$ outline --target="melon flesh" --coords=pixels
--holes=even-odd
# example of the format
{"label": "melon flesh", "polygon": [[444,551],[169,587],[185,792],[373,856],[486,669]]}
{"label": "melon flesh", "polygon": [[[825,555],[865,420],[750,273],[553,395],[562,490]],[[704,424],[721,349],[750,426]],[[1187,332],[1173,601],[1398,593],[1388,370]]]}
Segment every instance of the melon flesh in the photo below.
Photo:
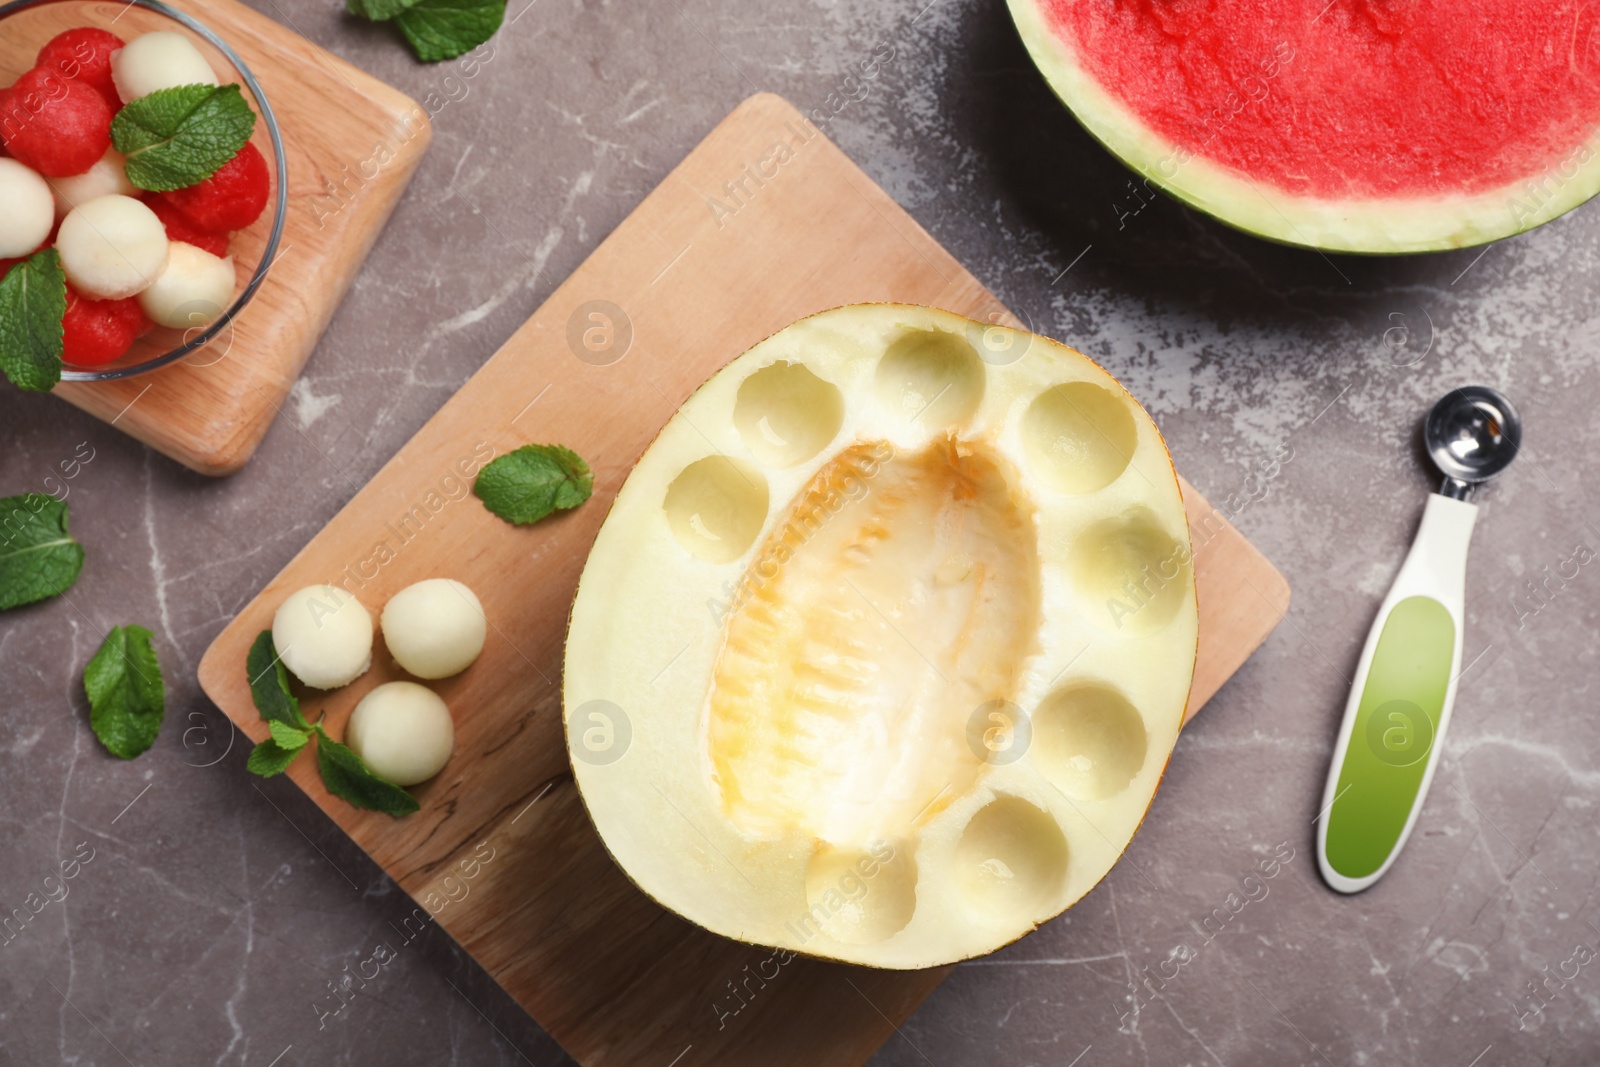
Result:
{"label": "melon flesh", "polygon": [[625,873],[660,903],[714,932],[753,943],[876,966],[917,969],[986,953],[1021,936],[1081,898],[1117,861],[1150,804],[1183,718],[1192,676],[1198,626],[1186,519],[1173,468],[1155,424],[1117,382],[1086,357],[1050,340],[917,306],[860,304],[797,322],[732,362],[684,403],[626,480],[588,558],[574,605],[566,652],[563,705],[576,780],[602,839]]}
{"label": "melon flesh", "polygon": [[1023,39],[1052,86],[1094,135],[1152,183],[1235,226],[1273,239],[1334,250],[1398,253],[1460,247],[1517,233],[1554,218],[1600,192],[1600,165],[1595,164],[1600,105],[1600,11],[1575,0],[1534,5],[1522,0],[1307,0],[1009,0]]}

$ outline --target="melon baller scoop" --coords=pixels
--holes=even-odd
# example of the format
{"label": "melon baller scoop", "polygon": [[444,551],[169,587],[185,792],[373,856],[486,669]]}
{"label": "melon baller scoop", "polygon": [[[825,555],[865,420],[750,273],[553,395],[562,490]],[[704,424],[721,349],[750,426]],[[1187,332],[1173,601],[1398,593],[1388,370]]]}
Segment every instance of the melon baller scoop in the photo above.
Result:
{"label": "melon baller scoop", "polygon": [[1390,868],[1414,826],[1433,776],[1455,697],[1462,656],[1466,558],[1478,507],[1470,501],[1475,489],[1506,469],[1521,444],[1521,419],[1507,397],[1487,386],[1464,386],[1439,399],[1426,418],[1423,434],[1429,456],[1444,476],[1440,491],[1430,496],[1411,549],[1380,608],[1361,655],[1336,744],[1318,821],[1317,852],[1323,880],[1340,893],[1366,890]]}

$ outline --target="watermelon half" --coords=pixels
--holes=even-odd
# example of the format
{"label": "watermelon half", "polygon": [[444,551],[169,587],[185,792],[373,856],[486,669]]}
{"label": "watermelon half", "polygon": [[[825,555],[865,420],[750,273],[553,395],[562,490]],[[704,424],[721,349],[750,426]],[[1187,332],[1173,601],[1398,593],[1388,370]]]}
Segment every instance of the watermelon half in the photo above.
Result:
{"label": "watermelon half", "polygon": [[1467,247],[1531,229],[1585,202],[1600,189],[1600,3],[1557,0],[1008,0],[1021,37],[1050,84],[1086,128],[1146,181],[1242,230],[1285,243],[1349,252],[1404,253]]}

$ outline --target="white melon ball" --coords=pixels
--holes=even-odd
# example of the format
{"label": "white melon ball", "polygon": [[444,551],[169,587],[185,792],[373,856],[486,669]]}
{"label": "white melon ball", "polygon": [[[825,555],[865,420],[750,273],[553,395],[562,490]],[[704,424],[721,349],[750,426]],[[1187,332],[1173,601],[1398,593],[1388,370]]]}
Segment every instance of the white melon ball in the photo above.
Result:
{"label": "white melon ball", "polygon": [[118,93],[124,104],[162,89],[192,84],[219,85],[219,80],[207,60],[187,37],[177,32],[162,31],[143,34],[112,54],[111,61],[113,80]]}
{"label": "white melon ball", "polygon": [[114,194],[94,198],[72,209],[62,222],[56,243],[67,281],[83,296],[96,300],[121,299],[140,293],[161,275],[168,261],[169,244],[163,223],[143,202],[128,196]]}
{"label": "white melon ball", "polygon": [[232,301],[236,279],[232,256],[223,258],[187,243],[171,241],[167,266],[150,286],[138,294],[138,300],[147,317],[159,325],[179,329],[206,325],[215,320]]}
{"label": "white melon ball", "polygon": [[108,149],[105,155],[83,174],[47,179],[54,193],[55,214],[57,218],[63,217],[77,206],[104,195],[117,194],[137,198],[139,191],[125,175],[125,158],[114,149]]}
{"label": "white melon ball", "polygon": [[376,775],[402,787],[418,784],[437,775],[451,756],[454,743],[452,718],[444,701],[430,689],[411,681],[394,681],[376,687],[357,704],[347,724],[344,741]]}
{"label": "white melon ball", "polygon": [[480,601],[467,585],[450,579],[430,579],[410,585],[390,599],[382,612],[381,629],[390,652],[402,668],[421,679],[440,679],[460,673],[475,661],[485,645],[487,624]]}
{"label": "white melon ball", "polygon": [[355,597],[340,588],[328,585],[317,585],[298,590],[285,599],[274,617],[272,635],[275,648],[284,665],[308,687],[326,690],[342,687],[362,674],[370,667],[374,628],[370,613]]}
{"label": "white melon ball", "polygon": [[13,159],[0,157],[0,204],[5,206],[0,213],[0,258],[17,258],[30,255],[48,238],[55,216],[50,187],[44,178],[23,164]]}

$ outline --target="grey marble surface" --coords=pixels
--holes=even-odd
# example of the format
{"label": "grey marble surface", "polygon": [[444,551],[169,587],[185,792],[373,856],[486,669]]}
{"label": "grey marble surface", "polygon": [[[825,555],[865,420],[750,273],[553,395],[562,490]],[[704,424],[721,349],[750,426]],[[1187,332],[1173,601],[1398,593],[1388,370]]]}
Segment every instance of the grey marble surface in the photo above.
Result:
{"label": "grey marble surface", "polygon": [[[1600,971],[1569,962],[1600,942],[1595,623],[1600,581],[1587,565],[1533,612],[1521,583],[1600,543],[1586,480],[1595,474],[1600,209],[1592,207],[1490,249],[1388,261],[1330,257],[1265,245],[1163,200],[1118,221],[1127,177],[1056,105],[1026,59],[1001,1],[511,0],[511,21],[478,71],[418,66],[386,30],[353,22],[335,0],[254,0],[268,14],[416,96],[446,98],[432,151],[253,464],[222,482],[193,475],[64,404],[0,389],[0,492],[32,490],[82,446],[94,456],[68,484],[75,532],[88,545],[89,565],[67,599],[0,616],[0,911],[20,905],[80,847],[94,856],[0,955],[0,1064],[554,1064],[560,1048],[436,928],[414,942],[343,1013],[319,1031],[313,1002],[410,910],[405,897],[288,782],[256,783],[194,678],[199,655],[225,622],[469,376],[721,116],[758,88],[819,107],[878,42],[893,42],[897,57],[833,122],[844,149],[1035,328],[1077,345],[1122,378],[1158,419],[1185,474],[1215,501],[1238,497],[1237,524],[1284,570],[1296,592],[1288,619],[1182,737],[1154,808],[1123,863],[1069,914],[995,956],[963,965],[880,1052],[875,1064],[1382,1064],[1582,1064],[1600,1061]],[[1434,396],[1470,379],[1507,389],[1528,421],[1525,455],[1484,499],[1470,565],[1466,672],[1454,724],[1418,831],[1395,870],[1359,899],[1336,897],[1317,878],[1311,835],[1336,724],[1365,631],[1409,541],[1427,489],[1414,430]],[[171,686],[167,727],[153,751],[131,764],[107,757],[89,733],[79,674],[106,627],[130,621],[155,630]],[[1272,853],[1291,855],[1256,898],[1209,939],[1198,927]],[[1197,952],[1137,1014],[1126,997],[1130,980],[1186,944]],[[1533,1015],[1527,986],[1564,965],[1569,975]]]}

